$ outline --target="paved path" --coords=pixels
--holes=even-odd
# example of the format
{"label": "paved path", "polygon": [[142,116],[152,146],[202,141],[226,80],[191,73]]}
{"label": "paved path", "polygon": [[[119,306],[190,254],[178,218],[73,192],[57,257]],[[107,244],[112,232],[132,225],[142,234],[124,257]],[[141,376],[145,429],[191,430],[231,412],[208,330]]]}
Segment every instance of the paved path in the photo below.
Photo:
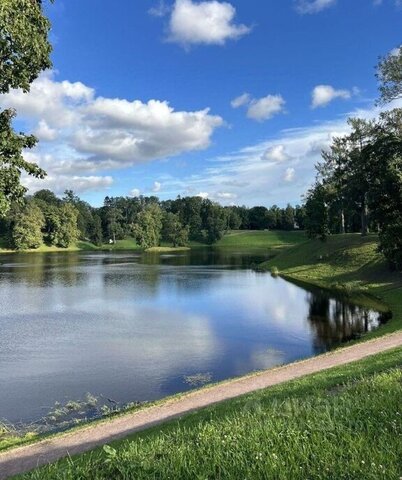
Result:
{"label": "paved path", "polygon": [[79,454],[128,435],[179,417],[204,407],[251,392],[334,367],[356,361],[383,351],[397,347],[402,345],[402,330],[393,334],[373,340],[337,350],[333,352],[306,360],[231,381],[187,394],[177,399],[169,400],[159,405],[154,406],[78,430],[30,445],[19,447],[0,454],[0,480],[22,473],[69,455]]}

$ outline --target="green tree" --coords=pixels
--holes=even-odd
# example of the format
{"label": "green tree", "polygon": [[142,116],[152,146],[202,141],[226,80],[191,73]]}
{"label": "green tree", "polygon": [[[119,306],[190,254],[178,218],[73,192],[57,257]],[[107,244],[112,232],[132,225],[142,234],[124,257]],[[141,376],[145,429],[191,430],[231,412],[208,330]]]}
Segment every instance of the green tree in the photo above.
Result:
{"label": "green tree", "polygon": [[67,248],[76,242],[79,237],[79,232],[77,224],[78,215],[78,211],[72,204],[65,203],[58,207],[50,204],[45,214],[48,231],[48,240],[51,245],[63,248]]}
{"label": "green tree", "polygon": [[138,244],[139,245],[144,248],[148,248],[158,246],[160,242],[162,227],[162,211],[158,204],[154,203],[151,203],[144,208],[137,216],[136,220],[132,227],[133,234]]}
{"label": "green tree", "polygon": [[380,104],[390,103],[389,102],[402,96],[402,45],[400,47],[390,53],[385,57],[380,60],[377,69],[377,77],[380,83],[380,98],[378,102]]}
{"label": "green tree", "polygon": [[327,199],[328,194],[325,188],[321,183],[317,182],[313,188],[308,191],[305,206],[306,216],[305,225],[307,233],[310,238],[319,238],[324,241],[330,233],[329,226],[329,220]]}
{"label": "green tree", "polygon": [[[0,93],[6,93],[13,88],[21,88],[28,92],[31,83],[39,74],[43,70],[51,66],[50,57],[51,48],[48,38],[50,24],[48,20],[42,13],[41,2],[32,0],[1,0],[0,5]],[[0,112],[0,217],[4,217],[9,210],[12,202],[21,202],[27,190],[20,183],[22,171],[40,179],[45,176],[45,172],[33,163],[24,160],[22,150],[32,148],[36,143],[35,137],[16,133],[12,127],[11,122],[16,113],[11,109]]]}
{"label": "green tree", "polygon": [[180,220],[178,215],[170,212],[165,212],[163,216],[162,225],[162,237],[163,239],[172,243],[173,247],[180,247],[188,245],[189,235],[189,227],[182,224]]}
{"label": "green tree", "polygon": [[10,209],[12,202],[14,202],[22,204],[24,195],[28,191],[20,182],[22,170],[37,178],[44,178],[45,172],[35,164],[25,160],[23,156],[23,150],[32,148],[36,145],[37,141],[35,137],[30,135],[18,134],[13,130],[11,123],[14,116],[15,112],[11,110],[0,111],[0,217],[4,217]]}
{"label": "green tree", "polygon": [[51,67],[50,55],[52,48],[48,40],[48,36],[50,29],[50,22],[43,14],[40,2],[32,0],[1,0],[0,7],[0,93],[6,93],[12,88],[21,88],[25,91],[29,90],[31,84],[41,71]]}
{"label": "green tree", "polygon": [[14,248],[18,250],[35,249],[39,247],[43,242],[43,236],[42,229],[44,226],[45,221],[43,213],[38,206],[31,202],[24,206],[19,213],[17,213],[12,223],[13,224],[12,231],[12,243]]}

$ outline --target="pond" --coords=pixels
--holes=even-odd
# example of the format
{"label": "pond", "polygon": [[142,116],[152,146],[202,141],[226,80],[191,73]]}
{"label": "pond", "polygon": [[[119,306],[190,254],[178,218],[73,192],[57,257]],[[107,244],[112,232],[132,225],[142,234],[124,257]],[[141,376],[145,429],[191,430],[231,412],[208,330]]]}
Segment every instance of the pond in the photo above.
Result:
{"label": "pond", "polygon": [[120,403],[149,401],[187,390],[206,381],[218,381],[321,353],[348,339],[379,326],[383,319],[381,314],[338,299],[321,290],[307,290],[272,275],[253,272],[250,266],[266,259],[265,253],[224,252],[212,249],[196,249],[189,252],[159,255],[135,253],[69,253],[2,255],[0,261],[0,418],[14,423],[33,421],[43,417],[58,402],[81,399],[87,392]]}

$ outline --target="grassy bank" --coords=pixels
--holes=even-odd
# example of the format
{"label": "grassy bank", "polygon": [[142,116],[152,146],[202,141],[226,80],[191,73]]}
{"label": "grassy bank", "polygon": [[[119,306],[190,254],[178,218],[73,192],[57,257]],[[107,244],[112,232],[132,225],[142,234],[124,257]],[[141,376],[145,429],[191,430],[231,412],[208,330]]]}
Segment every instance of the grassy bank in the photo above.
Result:
{"label": "grassy bank", "polygon": [[83,480],[174,478],[287,479],[398,479],[402,470],[402,427],[400,403],[402,392],[402,349],[400,348],[362,361],[307,377],[219,404],[165,425],[133,436],[104,448],[42,468],[21,477],[26,479]]}
{"label": "grassy bank", "polygon": [[304,232],[296,231],[262,231],[234,230],[227,233],[216,245],[219,247],[235,247],[254,248],[259,247],[264,248],[287,247],[302,243],[306,241],[306,237]]}
{"label": "grassy bank", "polygon": [[[231,231],[224,236],[221,240],[214,245],[215,247],[230,248],[263,248],[276,250],[289,247],[300,243],[306,241],[305,233],[301,232],[261,231]],[[42,245],[37,249],[24,251],[24,253],[32,253],[36,252],[41,253],[54,252],[99,251],[128,251],[132,250],[137,251],[142,250],[133,238],[128,238],[123,240],[117,240],[115,244],[105,244],[97,246],[87,241],[80,241],[68,248],[64,248]],[[155,247],[147,251],[162,253],[177,251],[182,251],[190,248],[205,247],[208,245],[198,242],[191,241],[188,247],[181,247],[177,248],[173,247],[167,242],[162,242],[160,247]],[[14,253],[15,251],[9,248],[6,241],[0,237],[0,253]]]}
{"label": "grassy bank", "polygon": [[367,335],[367,338],[384,334],[402,328],[402,274],[397,272],[391,272],[381,254],[377,252],[377,239],[375,235],[364,237],[357,234],[333,235],[325,243],[318,240],[311,240],[287,250],[261,266],[262,270],[272,270],[289,279],[322,287],[345,294],[359,300],[363,295],[374,300],[378,299],[390,307],[393,315],[393,319],[380,329]]}

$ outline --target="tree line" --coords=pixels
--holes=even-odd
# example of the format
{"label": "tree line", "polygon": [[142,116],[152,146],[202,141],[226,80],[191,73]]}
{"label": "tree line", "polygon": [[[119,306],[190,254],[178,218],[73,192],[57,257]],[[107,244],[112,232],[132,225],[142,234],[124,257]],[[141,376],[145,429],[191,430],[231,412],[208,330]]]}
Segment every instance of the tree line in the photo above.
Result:
{"label": "tree line", "polygon": [[139,246],[146,248],[157,246],[162,242],[170,244],[175,247],[188,245],[190,241],[208,244],[213,244],[221,239],[227,230],[291,230],[304,228],[305,211],[302,206],[280,208],[276,205],[269,208],[258,206],[250,208],[243,206],[223,206],[210,200],[195,196],[191,197],[179,197],[174,200],[161,201],[156,197],[106,197],[103,206],[96,208],[81,199],[70,190],[65,192],[63,198],[58,198],[53,192],[44,189],[24,198],[23,202],[13,203],[0,221],[0,230],[9,247],[20,250],[37,248],[44,243],[48,245],[67,248],[79,240],[86,240],[99,246],[105,243],[111,243],[128,238],[134,238]]}
{"label": "tree line", "polygon": [[[305,201],[305,226],[310,237],[318,237],[324,240],[329,234],[351,232],[359,229],[362,235],[366,235],[371,231],[379,234],[379,250],[387,259],[392,269],[402,270],[402,108],[395,108],[381,112],[376,119],[349,118],[350,134],[340,137],[334,138],[329,150],[322,153],[322,160],[317,166],[317,177],[314,184],[307,193]],[[377,103],[382,106],[402,96],[402,46],[381,60],[379,64],[377,76],[380,82],[381,96]]]}

